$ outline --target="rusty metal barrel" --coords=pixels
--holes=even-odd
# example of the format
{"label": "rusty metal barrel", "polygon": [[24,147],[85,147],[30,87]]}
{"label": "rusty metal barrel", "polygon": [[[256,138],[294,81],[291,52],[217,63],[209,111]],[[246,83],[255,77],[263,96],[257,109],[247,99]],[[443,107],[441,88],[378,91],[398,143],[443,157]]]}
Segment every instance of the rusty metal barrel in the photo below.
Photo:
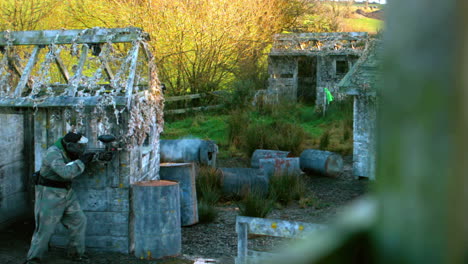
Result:
{"label": "rusty metal barrel", "polygon": [[341,155],[331,152],[312,149],[307,149],[301,153],[300,158],[300,165],[301,169],[305,172],[310,172],[317,173],[332,177],[336,177],[342,173],[343,169],[343,160]]}
{"label": "rusty metal barrel", "polygon": [[264,171],[266,177],[269,179],[275,175],[300,175],[302,172],[300,168],[300,158],[271,158],[267,159],[260,159],[259,162],[260,169]]}
{"label": "rusty metal barrel", "polygon": [[259,168],[260,166],[259,160],[261,159],[278,158],[285,158],[289,156],[291,152],[287,151],[270,150],[258,149],[253,152],[251,159],[251,167],[254,168]]}
{"label": "rusty metal barrel", "polygon": [[259,169],[249,168],[219,168],[222,173],[222,184],[223,192],[228,195],[242,195],[247,191],[251,191],[256,193],[260,195],[266,195],[268,192],[268,180],[265,176],[263,171]]}
{"label": "rusty metal barrel", "polygon": [[175,140],[160,140],[160,158],[162,163],[179,162],[179,163],[192,162],[199,164],[215,167],[216,165],[216,160],[218,151],[218,147],[213,141],[196,139],[179,139]]}
{"label": "rusty metal barrel", "polygon": [[194,163],[160,163],[160,179],[165,180],[174,181],[179,183],[180,191],[180,203],[181,225],[184,226],[189,226],[198,223],[198,212],[197,201],[196,184],[195,180],[196,176],[196,171]]}
{"label": "rusty metal barrel", "polygon": [[153,259],[157,259],[170,256],[176,256],[181,254],[181,236],[180,211],[180,203],[179,184],[175,182],[160,180],[162,181],[144,181],[135,183],[132,187],[132,198],[133,218],[131,224],[131,229],[133,232],[132,244],[134,253],[137,258]]}

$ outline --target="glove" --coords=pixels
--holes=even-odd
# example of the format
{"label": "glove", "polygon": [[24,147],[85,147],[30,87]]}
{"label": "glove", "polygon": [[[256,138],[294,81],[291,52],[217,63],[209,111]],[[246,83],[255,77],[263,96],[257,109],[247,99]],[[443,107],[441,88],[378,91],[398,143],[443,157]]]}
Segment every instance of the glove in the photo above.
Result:
{"label": "glove", "polygon": [[95,155],[95,153],[91,152],[90,153],[86,153],[80,156],[79,159],[86,165],[90,162],[91,162]]}
{"label": "glove", "polygon": [[106,161],[107,162],[112,160],[113,156],[114,156],[112,152],[102,152],[98,154],[98,160],[102,161]]}

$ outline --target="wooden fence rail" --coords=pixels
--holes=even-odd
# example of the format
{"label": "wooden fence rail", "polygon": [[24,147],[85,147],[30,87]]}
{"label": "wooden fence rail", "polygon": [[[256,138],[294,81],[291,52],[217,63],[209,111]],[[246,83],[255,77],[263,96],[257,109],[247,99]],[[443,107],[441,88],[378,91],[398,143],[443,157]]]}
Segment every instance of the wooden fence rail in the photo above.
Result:
{"label": "wooden fence rail", "polygon": [[[211,92],[213,93],[192,94],[188,95],[176,96],[167,97],[165,98],[165,102],[190,101],[189,100],[199,99],[204,98],[210,96],[218,96],[218,97],[222,96],[222,92]],[[224,107],[224,104],[218,104],[214,105],[209,105],[205,106],[191,107],[176,109],[172,109],[164,110],[165,114],[181,114],[193,111],[201,111],[217,109]]]}
{"label": "wooden fence rail", "polygon": [[312,231],[328,228],[326,225],[300,222],[295,222],[282,220],[278,220],[259,218],[241,216],[237,216],[236,221],[236,231],[238,235],[238,254],[235,260],[235,264],[257,264],[264,263],[264,260],[273,258],[276,255],[273,253],[248,250],[247,246],[248,244],[248,234],[253,234],[271,236],[289,238],[303,238]]}

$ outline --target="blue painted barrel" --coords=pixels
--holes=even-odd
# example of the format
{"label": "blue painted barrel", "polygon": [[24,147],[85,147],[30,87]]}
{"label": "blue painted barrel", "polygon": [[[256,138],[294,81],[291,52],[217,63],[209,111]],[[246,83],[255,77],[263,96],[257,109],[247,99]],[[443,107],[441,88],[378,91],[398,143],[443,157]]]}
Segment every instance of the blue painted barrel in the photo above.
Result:
{"label": "blue painted barrel", "polygon": [[300,166],[303,171],[306,172],[320,173],[326,176],[335,177],[339,176],[343,170],[343,159],[339,154],[327,151],[318,150],[312,149],[307,149],[301,153],[300,158]]}
{"label": "blue painted barrel", "polygon": [[299,176],[302,172],[300,168],[300,158],[272,158],[268,159],[259,159],[260,169],[264,171],[266,177],[270,180],[273,175],[292,175]]}
{"label": "blue painted barrel", "polygon": [[261,195],[266,195],[268,192],[268,180],[265,176],[263,171],[259,169],[249,168],[219,168],[222,173],[222,184],[223,192],[228,195],[241,195],[248,191],[254,191]]}
{"label": "blue painted barrel", "polygon": [[197,204],[196,181],[195,183],[196,174],[195,165],[192,163],[160,163],[160,179],[174,181],[179,183],[180,191],[180,202],[181,224],[183,226],[189,226],[198,223],[198,209]]}
{"label": "blue painted barrel", "polygon": [[259,160],[261,159],[276,158],[285,158],[289,156],[291,152],[286,151],[270,150],[258,149],[253,152],[251,159],[251,167],[254,168],[259,168],[260,166]]}
{"label": "blue painted barrel", "polygon": [[214,142],[209,140],[193,139],[179,139],[175,140],[160,140],[160,155],[161,163],[166,163],[171,162],[178,163],[193,162],[199,164],[215,167],[216,166],[216,162],[218,150],[218,146]]}
{"label": "blue painted barrel", "polygon": [[168,181],[144,181],[138,182],[132,185],[132,200],[133,216],[131,224],[131,232],[133,231],[132,245],[135,256],[142,259],[157,259],[170,256],[176,256],[181,254],[181,236],[180,213],[180,204],[179,183]]}

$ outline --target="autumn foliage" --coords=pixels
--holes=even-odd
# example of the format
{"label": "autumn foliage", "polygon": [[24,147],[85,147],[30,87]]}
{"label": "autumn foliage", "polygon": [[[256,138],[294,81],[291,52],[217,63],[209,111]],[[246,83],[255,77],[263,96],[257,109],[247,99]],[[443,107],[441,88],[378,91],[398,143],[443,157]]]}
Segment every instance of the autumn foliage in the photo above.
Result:
{"label": "autumn foliage", "polygon": [[0,4],[0,30],[34,30],[68,28],[113,27],[140,27],[150,34],[153,52],[157,60],[160,78],[167,85],[169,94],[174,95],[212,91],[227,88],[235,78],[249,78],[264,70],[265,54],[273,34],[279,33],[300,15],[304,0],[104,0],[100,1],[90,0],[71,0],[67,1],[51,0],[3,0]]}

